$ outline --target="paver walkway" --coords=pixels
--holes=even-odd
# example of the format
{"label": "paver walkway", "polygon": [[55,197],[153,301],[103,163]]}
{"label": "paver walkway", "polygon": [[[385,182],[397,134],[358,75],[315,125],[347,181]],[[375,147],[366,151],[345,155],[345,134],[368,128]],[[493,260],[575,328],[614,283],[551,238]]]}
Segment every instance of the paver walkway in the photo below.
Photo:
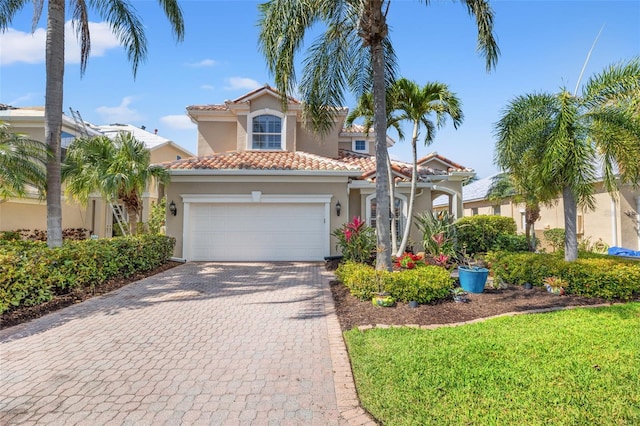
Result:
{"label": "paver walkway", "polygon": [[176,425],[181,424],[332,425],[367,422],[349,385],[351,379],[337,325],[335,315],[328,315],[326,302],[329,275],[320,264],[298,263],[241,264],[227,263],[187,263],[114,292],[65,309],[32,322],[0,331],[0,424],[85,424]]}

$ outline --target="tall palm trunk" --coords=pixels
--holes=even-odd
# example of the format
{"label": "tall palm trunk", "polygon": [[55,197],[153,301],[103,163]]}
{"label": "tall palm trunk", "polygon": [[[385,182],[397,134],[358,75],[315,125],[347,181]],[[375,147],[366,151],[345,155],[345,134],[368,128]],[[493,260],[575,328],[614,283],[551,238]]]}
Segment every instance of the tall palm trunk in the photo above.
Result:
{"label": "tall palm trunk", "polygon": [[414,125],[412,137],[412,152],[413,156],[412,161],[412,169],[411,186],[409,203],[406,222],[402,240],[397,252],[397,256],[401,256],[405,250],[408,240],[412,224],[415,197],[416,193],[417,179],[417,144],[419,125],[419,121],[414,121]]}
{"label": "tall palm trunk", "polygon": [[396,226],[397,221],[395,211],[395,192],[393,175],[392,166],[390,158],[388,158],[387,165],[387,173],[389,181],[389,195],[391,214],[390,220],[391,222],[391,250],[393,254],[397,249],[397,230],[396,232],[397,224]]}
{"label": "tall palm trunk", "polygon": [[[384,57],[381,41],[375,46],[371,46],[372,54],[374,81],[374,117],[377,124],[375,145],[376,169],[381,172],[387,168],[388,156],[386,141],[386,111],[385,100]],[[376,220],[377,242],[376,270],[391,270],[391,260],[390,233],[389,222],[390,217],[389,180],[387,173],[376,173]]]}
{"label": "tall palm trunk", "polygon": [[135,236],[137,233],[138,213],[135,208],[132,207],[128,205],[127,210],[128,219],[129,223],[129,230],[131,234]]}
{"label": "tall palm trunk", "polygon": [[574,194],[570,187],[566,186],[563,189],[563,193],[565,236],[565,261],[572,261],[576,260],[578,256],[577,237],[577,202]]}
{"label": "tall palm trunk", "polygon": [[383,46],[383,42],[387,34],[387,27],[385,17],[382,12],[383,0],[370,0],[366,5],[366,10],[363,16],[362,29],[365,42],[369,47],[371,54],[373,81],[374,113],[374,121],[376,125],[375,151],[376,161],[376,209],[377,250],[376,263],[376,270],[391,270],[391,256],[389,219],[390,219],[389,180],[387,173],[379,173],[387,169],[388,157],[386,142],[387,119],[386,108],[385,56]]}
{"label": "tall palm trunk", "polygon": [[48,17],[46,43],[46,72],[45,117],[45,133],[46,143],[51,153],[47,160],[47,192],[46,196],[47,206],[47,245],[52,248],[62,246],[61,178],[60,170],[61,152],[61,141],[63,98],[64,64],[64,36],[65,0],[49,0],[48,7]]}
{"label": "tall palm trunk", "polygon": [[525,229],[525,235],[531,252],[535,252],[536,246],[535,226],[535,222],[540,218],[540,209],[538,205],[526,205],[525,208],[525,220],[526,224]]}

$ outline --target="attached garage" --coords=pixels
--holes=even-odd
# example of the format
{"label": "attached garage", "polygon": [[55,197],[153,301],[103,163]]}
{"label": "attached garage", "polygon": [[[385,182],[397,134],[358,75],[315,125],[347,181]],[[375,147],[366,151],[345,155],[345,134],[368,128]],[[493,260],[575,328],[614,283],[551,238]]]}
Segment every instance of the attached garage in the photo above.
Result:
{"label": "attached garage", "polygon": [[183,195],[185,210],[184,238],[186,259],[194,261],[320,261],[330,253],[329,240],[329,219],[330,195],[263,195],[257,191],[249,195]]}

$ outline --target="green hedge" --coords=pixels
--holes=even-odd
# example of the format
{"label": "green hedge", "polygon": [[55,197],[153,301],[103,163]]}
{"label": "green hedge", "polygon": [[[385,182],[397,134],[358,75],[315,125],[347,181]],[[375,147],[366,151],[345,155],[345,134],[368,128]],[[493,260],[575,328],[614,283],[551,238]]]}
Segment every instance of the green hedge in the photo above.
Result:
{"label": "green hedge", "polygon": [[519,253],[495,252],[487,256],[491,270],[495,277],[501,279],[508,284],[521,285],[527,282],[542,287],[544,278],[555,276],[567,281],[569,285],[565,289],[568,293],[590,297],[598,297],[610,300],[620,299],[627,300],[640,295],[640,262],[616,258],[611,256],[581,253],[580,258],[573,262],[566,262],[561,255],[553,254]]}
{"label": "green hedge", "polygon": [[398,301],[406,302],[414,300],[420,303],[428,303],[439,299],[443,299],[449,296],[453,281],[448,271],[441,267],[435,266],[422,266],[412,269],[393,272],[381,271],[376,271],[373,267],[353,262],[345,262],[339,266],[335,273],[337,277],[350,291],[353,296],[363,300],[369,300],[380,290],[388,292]]}
{"label": "green hedge", "polygon": [[65,241],[61,248],[49,249],[45,243],[20,241],[0,242],[0,313],[22,306],[32,306],[51,300],[54,296],[68,293],[77,288],[93,287],[115,277],[127,277],[139,272],[148,271],[164,263],[172,256],[175,238],[157,235],[141,235],[141,236],[79,241]]}
{"label": "green hedge", "polygon": [[484,253],[493,249],[499,243],[498,238],[504,234],[516,236],[517,227],[515,222],[512,218],[494,215],[477,215],[461,218],[454,223],[456,231],[458,248],[466,247],[466,254]]}

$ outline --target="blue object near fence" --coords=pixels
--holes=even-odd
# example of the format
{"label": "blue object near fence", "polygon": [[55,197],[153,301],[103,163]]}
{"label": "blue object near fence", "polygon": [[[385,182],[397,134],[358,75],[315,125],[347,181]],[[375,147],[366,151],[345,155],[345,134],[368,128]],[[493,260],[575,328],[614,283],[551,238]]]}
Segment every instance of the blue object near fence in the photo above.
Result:
{"label": "blue object near fence", "polygon": [[630,257],[639,257],[640,259],[640,251],[635,251],[633,250],[620,247],[617,247],[613,246],[615,247],[610,247],[608,250],[608,254],[611,255]]}

